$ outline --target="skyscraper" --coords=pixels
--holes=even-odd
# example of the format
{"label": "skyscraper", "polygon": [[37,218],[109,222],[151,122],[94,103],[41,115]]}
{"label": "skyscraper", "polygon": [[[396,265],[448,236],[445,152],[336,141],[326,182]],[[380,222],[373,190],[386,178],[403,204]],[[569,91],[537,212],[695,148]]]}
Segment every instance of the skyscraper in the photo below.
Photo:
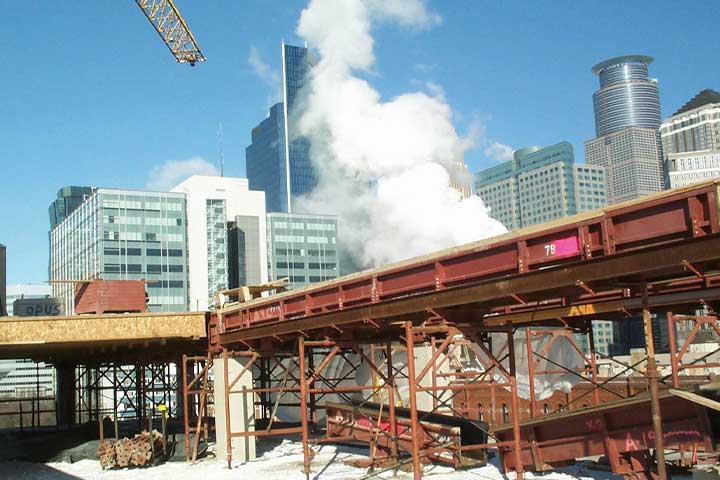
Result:
{"label": "skyscraper", "polygon": [[261,190],[266,192],[266,208],[268,212],[290,212],[292,208],[292,198],[312,191],[317,183],[317,179],[310,157],[310,142],[298,134],[296,125],[303,99],[303,88],[309,80],[309,72],[316,62],[314,57],[307,48],[283,44],[281,50],[282,64],[283,102],[273,105],[270,109],[269,116],[252,130],[252,144],[246,148],[246,170],[251,190]]}
{"label": "skyscraper", "polygon": [[665,168],[668,174],[670,187],[679,187],[714,177],[720,177],[720,93],[712,90],[703,90],[694,97],[670,117],[663,122],[660,129],[662,142]]}
{"label": "skyscraper", "polygon": [[[185,195],[178,193],[170,193],[108,189],[99,188],[60,222],[53,226],[50,232],[50,278],[58,280],[85,280],[99,278],[111,280],[124,279],[146,279],[150,281],[146,287],[149,295],[149,307],[151,311],[184,311],[188,309],[187,250]],[[54,283],[53,296],[64,300],[66,313],[73,314],[74,283]]]}
{"label": "skyscraper", "polygon": [[605,173],[603,168],[575,164],[572,145],[566,141],[547,147],[532,147],[516,150],[513,159],[476,174],[475,186],[477,192],[490,209],[491,216],[501,222],[510,230],[516,229],[585,211],[605,206]]}
{"label": "skyscraper", "polygon": [[56,200],[51,203],[49,210],[50,224],[52,228],[63,220],[86,200],[96,190],[92,187],[82,186],[65,186],[58,191]]}
{"label": "skyscraper", "polygon": [[[226,177],[193,175],[175,187],[170,191],[185,194],[187,207],[188,239],[188,274],[190,309],[203,311],[214,307],[214,297],[216,292],[230,287],[230,271],[235,272],[240,268],[238,263],[247,264],[249,259],[253,265],[265,266],[266,262],[264,229],[265,225],[265,197],[263,192],[249,190],[247,179]],[[255,242],[261,246],[253,252],[258,258],[250,259],[230,255],[230,233],[228,229],[228,222],[235,222],[238,216],[246,216],[254,218],[257,225],[262,228],[262,234]],[[256,284],[264,282],[267,277],[267,268],[253,271],[249,279],[244,265],[242,269],[247,281]]]}
{"label": "skyscraper", "polygon": [[596,132],[596,139],[585,142],[585,160],[588,165],[603,166],[606,170],[608,182],[607,189],[608,203],[612,204],[662,190],[664,184],[661,162],[661,149],[658,129],[661,122],[660,103],[657,82],[648,76],[648,66],[653,60],[650,56],[629,55],[614,58],[598,63],[591,71],[599,76],[600,88],[594,93],[593,98]]}
{"label": "skyscraper", "polygon": [[659,95],[656,81],[648,77],[648,65],[653,62],[653,57],[638,55],[629,55],[609,59],[599,63],[593,67],[592,72],[599,76],[600,87],[593,95],[593,99],[596,129],[596,137],[600,137],[620,130],[629,126],[634,126],[656,130],[660,127],[661,117]]}

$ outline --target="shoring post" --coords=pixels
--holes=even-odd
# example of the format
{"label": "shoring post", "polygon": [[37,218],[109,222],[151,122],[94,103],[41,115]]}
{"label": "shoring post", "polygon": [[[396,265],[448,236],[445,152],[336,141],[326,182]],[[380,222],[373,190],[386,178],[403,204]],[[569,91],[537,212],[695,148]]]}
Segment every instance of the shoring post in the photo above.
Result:
{"label": "shoring post", "polygon": [[512,325],[508,322],[507,329],[507,342],[509,365],[511,396],[511,420],[513,427],[513,447],[515,459],[516,477],[519,480],[523,480],[523,465],[521,445],[519,401],[518,396],[516,373],[516,363],[514,345],[514,334]]}
{"label": "shoring post", "polygon": [[299,375],[300,384],[301,416],[303,455],[303,469],[307,480],[310,478],[310,455],[309,446],[308,403],[307,380],[305,366],[305,348],[304,337],[302,334],[298,337]]}
{"label": "shoring post", "polygon": [[[228,373],[229,363],[228,353],[227,349],[223,348],[222,353],[223,360],[224,390],[225,423],[226,437],[226,458],[228,469],[232,469],[232,442],[231,433],[230,410],[230,389],[229,384],[230,378]],[[199,410],[198,414],[201,415],[203,411]]]}
{"label": "shoring post", "polygon": [[420,480],[422,477],[422,468],[420,458],[420,450],[419,427],[416,394],[417,390],[414,359],[414,335],[412,322],[406,320],[405,325],[405,337],[407,352],[407,371],[409,390],[409,403],[411,428],[412,450],[413,476],[414,480]]}
{"label": "shoring post", "polygon": [[530,399],[530,417],[533,418],[537,415],[536,394],[535,389],[535,370],[533,349],[532,342],[532,331],[530,326],[525,329],[527,355],[528,371],[528,382]]}
{"label": "shoring post", "polygon": [[667,476],[664,449],[664,443],[662,431],[662,419],[660,409],[658,379],[659,373],[657,367],[655,356],[651,314],[648,305],[647,285],[644,282],[642,286],[643,318],[647,357],[646,376],[648,380],[650,391],[651,409],[654,433],[655,453],[658,470],[658,476],[660,480],[666,480]]}
{"label": "shoring post", "polygon": [[[309,395],[309,405],[310,421],[315,425],[317,420],[316,415],[316,397],[315,393],[310,392]],[[307,364],[308,370],[311,374],[315,374],[314,356],[312,353],[312,349],[310,349],[310,353],[307,358]]]}
{"label": "shoring post", "polygon": [[[438,368],[437,357],[438,359],[437,352],[438,348],[436,344],[436,340],[435,337],[431,337],[431,359],[432,363],[431,368],[431,385],[433,389],[437,388],[437,372]],[[433,390],[432,397],[433,411],[438,409],[438,399],[437,390]]]}
{"label": "shoring post", "polygon": [[679,373],[679,366],[680,358],[677,357],[677,352],[676,322],[672,312],[668,311],[667,314],[667,320],[669,343],[669,354],[672,376],[673,388],[680,388]]}
{"label": "shoring post", "polygon": [[185,398],[183,400],[183,420],[185,444],[186,461],[190,461],[190,452],[189,417],[187,393],[188,388],[187,377],[187,355],[183,353],[182,358],[182,393]]}
{"label": "shoring post", "polygon": [[593,391],[593,400],[596,405],[600,404],[600,395],[598,385],[597,359],[595,347],[595,342],[592,321],[588,320],[586,323],[589,350],[591,375],[594,386]]}
{"label": "shoring post", "polygon": [[395,377],[393,364],[392,345],[391,339],[386,342],[387,379],[388,395],[388,411],[392,444],[391,447],[391,455],[392,463],[396,464],[398,460],[397,427],[395,412]]}

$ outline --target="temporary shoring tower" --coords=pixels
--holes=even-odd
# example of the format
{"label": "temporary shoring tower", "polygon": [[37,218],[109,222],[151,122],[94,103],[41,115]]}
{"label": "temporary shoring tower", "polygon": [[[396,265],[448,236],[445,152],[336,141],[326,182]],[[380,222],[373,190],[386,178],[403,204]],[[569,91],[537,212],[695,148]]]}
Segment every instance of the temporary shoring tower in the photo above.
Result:
{"label": "temporary shoring tower", "polygon": [[[244,365],[236,378],[224,378],[225,399],[228,463],[232,460],[232,438],[301,433],[304,444],[304,473],[310,475],[313,442],[364,439],[375,447],[388,446],[389,464],[412,463],[416,480],[421,478],[423,461],[463,458],[463,451],[497,447],[504,471],[549,470],[583,456],[607,454],[614,472],[637,477],[666,477],[664,448],[692,451],[690,463],[697,461],[698,453],[715,451],[705,398],[681,389],[679,371],[693,367],[682,362],[691,339],[680,345],[671,333],[672,378],[658,378],[650,321],[652,311],[692,314],[701,307],[716,312],[720,293],[720,229],[717,182],[708,182],[569,218],[308,287],[220,309],[209,318],[210,351],[226,364],[230,358],[243,358]],[[537,325],[588,335],[591,350],[582,373],[592,387],[581,403],[541,412],[533,391],[527,420],[521,420],[516,372],[515,335],[532,336]],[[621,319],[633,313],[642,314],[647,348],[643,371],[646,387],[623,394],[614,402],[600,401],[612,379],[598,379],[591,325],[593,319]],[[417,397],[424,394],[434,396],[434,410],[472,416],[473,409],[456,399],[484,389],[497,393],[509,390],[509,404],[489,432],[498,443],[457,447],[443,443],[423,426],[423,413],[418,412]],[[367,402],[385,396],[386,416],[363,434],[358,428],[347,429],[347,437],[311,438],[318,410],[324,408],[317,400],[329,394],[344,395],[365,391]],[[379,381],[369,386],[342,386],[342,379],[327,378],[324,372],[332,358],[350,353],[367,364]],[[230,432],[231,394],[254,394],[268,426],[260,431]],[[485,373],[456,371],[441,382],[440,368],[456,345],[459,332],[484,361]],[[413,355],[408,355],[406,372],[392,367],[393,354],[399,346],[408,352],[428,341],[434,346],[430,361],[416,369]],[[300,410],[301,424],[295,428],[273,428],[273,410],[284,395]],[[400,377],[409,378],[409,422],[398,428],[393,397]],[[694,332],[704,325],[720,333],[715,315],[681,317],[695,323]],[[232,390],[240,377],[254,369],[261,374],[250,389]],[[547,351],[536,352],[528,340],[530,386],[534,384],[534,368]],[[504,334],[508,340],[506,350],[493,353],[489,334]],[[385,352],[380,363],[362,348],[372,345]],[[678,317],[668,315],[672,333]],[[498,419],[496,405],[491,405],[488,413]],[[420,386],[429,374],[433,379],[430,386]],[[398,458],[403,450],[410,454],[408,461]],[[561,365],[554,366],[561,372],[571,371]],[[266,397],[275,393],[275,403]]]}

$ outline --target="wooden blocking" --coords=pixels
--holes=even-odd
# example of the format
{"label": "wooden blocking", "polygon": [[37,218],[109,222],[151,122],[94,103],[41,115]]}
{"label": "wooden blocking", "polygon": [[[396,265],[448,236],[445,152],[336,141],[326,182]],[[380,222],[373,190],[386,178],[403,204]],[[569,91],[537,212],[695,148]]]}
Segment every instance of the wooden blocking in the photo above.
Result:
{"label": "wooden blocking", "polygon": [[129,313],[146,312],[146,301],[145,280],[95,280],[76,284],[75,293],[75,314]]}

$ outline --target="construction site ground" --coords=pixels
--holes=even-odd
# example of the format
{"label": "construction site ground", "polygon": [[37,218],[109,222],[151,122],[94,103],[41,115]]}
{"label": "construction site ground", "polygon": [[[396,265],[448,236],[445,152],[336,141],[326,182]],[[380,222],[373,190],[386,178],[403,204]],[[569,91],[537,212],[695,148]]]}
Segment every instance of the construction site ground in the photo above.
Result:
{"label": "construction site ground", "polygon": [[[194,465],[181,461],[175,461],[144,469],[129,469],[102,471],[98,461],[86,459],[72,463],[64,462],[34,463],[13,461],[0,463],[0,479],[41,480],[62,480],[85,479],[118,480],[140,479],[149,480],[187,480],[201,478],[212,478],[216,480],[252,479],[257,480],[279,480],[304,479],[302,446],[299,441],[284,440],[280,442],[264,439],[258,442],[258,459],[242,464],[234,464],[232,470],[227,469],[225,462],[209,457],[203,459]],[[318,453],[312,461],[311,479],[326,480],[343,480],[360,479],[368,473],[367,469],[350,466],[345,461],[367,458],[367,449],[332,445],[315,446]],[[424,470],[424,478],[439,480],[456,480],[467,479],[490,480],[515,479],[515,473],[503,477],[498,467],[497,459],[493,458],[488,465],[478,468],[456,471],[448,467],[427,465]],[[588,463],[581,463],[543,475],[526,473],[524,478],[541,478],[547,480],[562,480],[585,479],[610,480],[623,478],[611,473],[590,469]],[[412,473],[398,471],[396,479],[412,479]],[[393,472],[389,471],[372,478],[393,478]],[[683,478],[674,474],[673,478]]]}

